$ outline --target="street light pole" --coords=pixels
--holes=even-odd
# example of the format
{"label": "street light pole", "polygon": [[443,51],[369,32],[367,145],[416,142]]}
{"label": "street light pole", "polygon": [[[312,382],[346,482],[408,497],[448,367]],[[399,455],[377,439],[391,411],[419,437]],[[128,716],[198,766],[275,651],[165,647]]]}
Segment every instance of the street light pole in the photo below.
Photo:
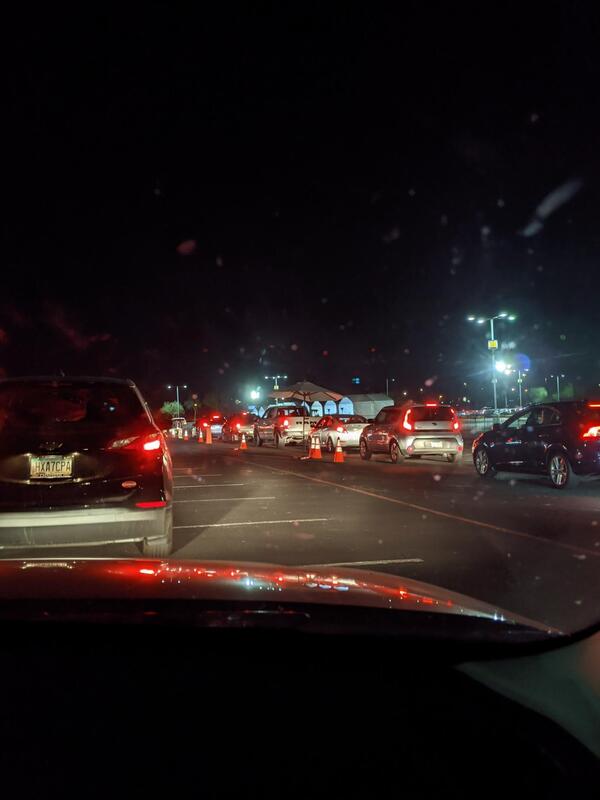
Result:
{"label": "street light pole", "polygon": [[[176,392],[177,412],[178,416],[180,412],[180,403],[179,390],[180,386],[178,385],[173,385],[169,384],[166,388],[171,389],[175,388]],[[188,384],[183,384],[180,388],[186,389],[188,388]]]}
{"label": "street light pole", "polygon": [[[492,349],[492,375],[493,393],[493,397],[494,411],[497,412],[497,383],[496,368],[495,349]],[[494,319],[493,316],[490,320],[490,341],[494,341]]]}

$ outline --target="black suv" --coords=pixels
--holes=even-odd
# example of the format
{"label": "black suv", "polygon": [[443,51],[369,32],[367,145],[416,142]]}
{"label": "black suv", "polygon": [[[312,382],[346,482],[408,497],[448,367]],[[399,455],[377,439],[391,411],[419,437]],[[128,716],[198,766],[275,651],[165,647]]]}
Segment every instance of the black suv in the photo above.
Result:
{"label": "black suv", "polygon": [[480,434],[473,443],[472,451],[475,468],[479,475],[486,478],[493,477],[498,470],[514,470],[548,475],[554,487],[561,489],[574,486],[582,475],[600,475],[600,402],[570,401],[533,405],[509,418],[506,422],[494,425],[491,431]]}

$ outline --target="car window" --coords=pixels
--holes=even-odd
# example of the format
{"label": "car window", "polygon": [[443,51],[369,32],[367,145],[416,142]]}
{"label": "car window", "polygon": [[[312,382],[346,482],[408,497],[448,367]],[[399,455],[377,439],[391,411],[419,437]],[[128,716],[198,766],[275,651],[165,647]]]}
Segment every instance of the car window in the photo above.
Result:
{"label": "car window", "polygon": [[130,387],[110,384],[62,383],[10,383],[0,387],[0,424],[15,427],[62,425],[72,427],[78,425],[89,426],[89,425],[114,427],[147,420],[147,414],[134,391]]}
{"label": "car window", "polygon": [[377,415],[374,421],[375,423],[379,425],[384,424],[387,422],[387,411],[385,410],[381,410]]}
{"label": "car window", "polygon": [[507,429],[514,430],[518,429],[526,425],[530,416],[531,412],[528,411],[524,413],[517,416],[513,419],[506,422],[504,427]]}

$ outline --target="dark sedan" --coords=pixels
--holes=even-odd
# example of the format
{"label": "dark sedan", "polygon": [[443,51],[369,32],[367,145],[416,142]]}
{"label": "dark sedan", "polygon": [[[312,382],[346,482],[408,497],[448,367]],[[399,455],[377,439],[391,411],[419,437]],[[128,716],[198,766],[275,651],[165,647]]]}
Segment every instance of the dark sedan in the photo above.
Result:
{"label": "dark sedan", "polygon": [[498,470],[511,470],[548,475],[553,486],[560,489],[576,485],[580,477],[588,475],[600,475],[600,402],[569,401],[534,405],[515,414],[502,424],[496,423],[490,431],[480,434],[474,441],[472,450],[475,468],[479,475],[485,478],[493,477]]}
{"label": "dark sedan", "polygon": [[62,378],[28,378],[0,381],[0,552],[26,547],[43,548],[66,545],[108,544],[115,542],[140,542],[144,555],[159,557],[168,555],[172,548],[172,497],[173,483],[171,459],[163,434],[155,424],[145,401],[132,381],[97,378]]}

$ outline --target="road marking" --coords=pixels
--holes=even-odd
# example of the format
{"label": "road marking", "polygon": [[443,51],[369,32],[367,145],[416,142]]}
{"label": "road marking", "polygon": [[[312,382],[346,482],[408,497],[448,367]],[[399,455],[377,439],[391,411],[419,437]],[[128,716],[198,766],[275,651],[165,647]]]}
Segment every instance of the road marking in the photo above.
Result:
{"label": "road marking", "polygon": [[189,469],[183,468],[175,468],[175,472],[179,469],[185,472],[185,474],[179,475],[175,475],[174,478],[195,477],[222,477],[222,473],[202,474],[192,473]]}
{"label": "road marking", "polygon": [[203,489],[219,487],[244,486],[247,484],[243,483],[226,483],[224,484],[202,484],[178,485],[173,488],[180,489]]}
{"label": "road marking", "polygon": [[312,523],[329,521],[329,518],[308,518],[304,519],[269,520],[259,521],[254,521],[204,524],[186,525],[174,526],[174,530],[196,528],[204,528],[248,526],[263,525],[286,524]]}
{"label": "road marking", "polygon": [[312,482],[330,486],[399,505],[407,508],[470,525],[514,536],[552,545],[559,548],[600,558],[600,552],[560,542],[489,523],[439,510],[362,489],[307,475],[255,462],[255,466],[288,475],[292,475]]}
{"label": "road marking", "polygon": [[346,566],[350,567],[355,566],[369,566],[390,565],[412,563],[424,563],[424,560],[420,558],[406,558],[402,559],[375,560],[365,561],[332,562],[326,563],[301,565],[302,568],[312,568],[327,567]]}
{"label": "road marking", "polygon": [[207,498],[192,500],[174,500],[173,503],[201,503],[222,502],[245,501],[260,501],[277,499],[275,496],[265,496],[263,497],[244,497],[222,498]]}

